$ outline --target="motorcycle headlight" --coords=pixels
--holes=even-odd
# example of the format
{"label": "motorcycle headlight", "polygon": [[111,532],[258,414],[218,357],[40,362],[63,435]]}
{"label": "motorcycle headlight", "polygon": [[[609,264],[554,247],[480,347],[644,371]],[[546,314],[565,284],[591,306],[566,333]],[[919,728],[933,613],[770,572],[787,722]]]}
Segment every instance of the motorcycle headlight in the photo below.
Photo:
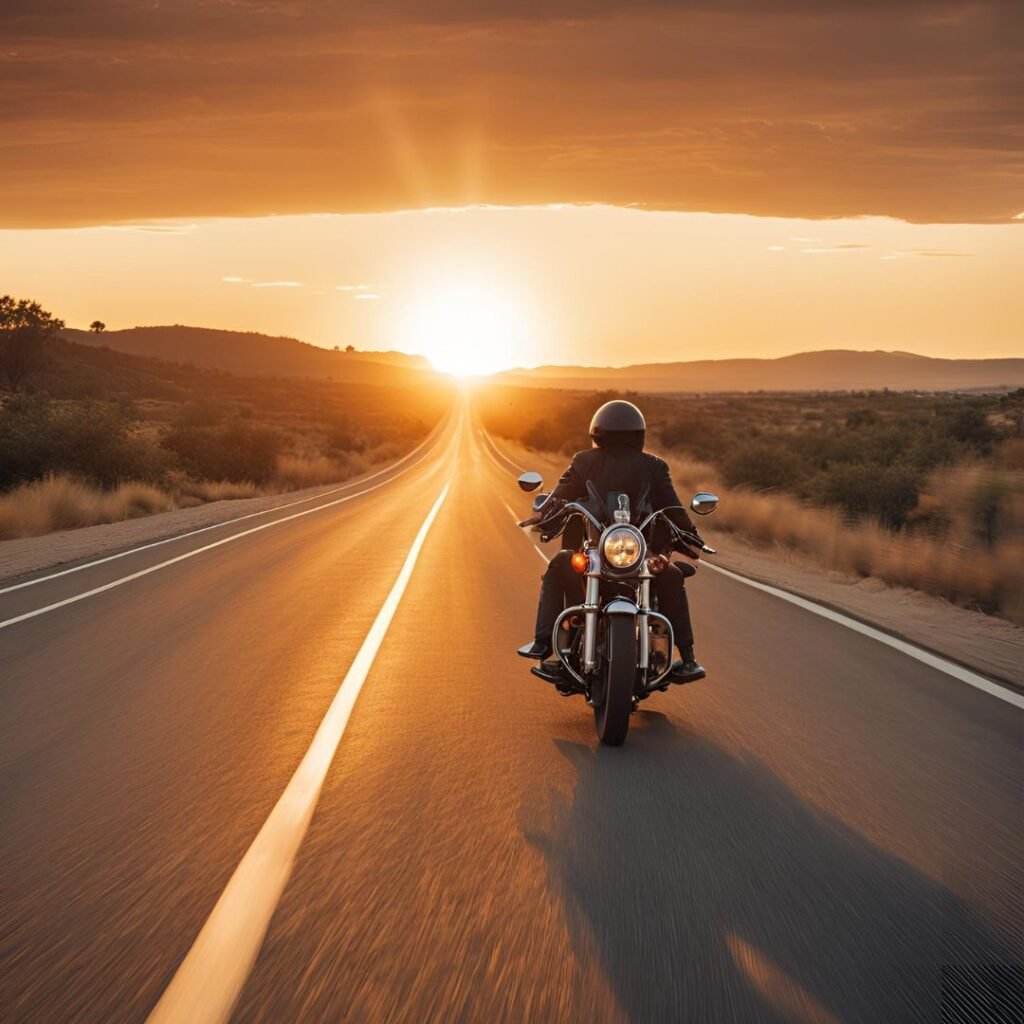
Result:
{"label": "motorcycle headlight", "polygon": [[629,527],[623,526],[610,529],[606,533],[602,543],[602,555],[607,564],[616,571],[624,571],[634,568],[641,560],[644,553],[644,544],[639,532]]}

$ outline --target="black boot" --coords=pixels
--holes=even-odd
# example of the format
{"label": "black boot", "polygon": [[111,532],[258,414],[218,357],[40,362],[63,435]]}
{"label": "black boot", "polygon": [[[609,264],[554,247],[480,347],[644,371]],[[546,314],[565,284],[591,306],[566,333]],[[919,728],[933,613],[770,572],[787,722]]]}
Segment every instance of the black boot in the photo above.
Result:
{"label": "black boot", "polygon": [[681,659],[674,662],[669,679],[674,683],[683,684],[706,678],[706,670],[695,660],[692,645],[681,649]]}
{"label": "black boot", "polygon": [[585,693],[585,691],[566,669],[561,660],[555,659],[550,661],[543,661],[540,665],[531,667],[530,672],[537,677],[547,682],[554,684],[558,693],[563,696],[569,696]]}
{"label": "black boot", "polygon": [[551,683],[558,683],[568,677],[561,662],[557,659],[543,661],[538,665],[531,667],[530,672],[539,678]]}
{"label": "black boot", "polygon": [[552,653],[552,648],[549,642],[546,643],[541,641],[536,640],[528,644],[524,645],[517,649],[517,654],[525,658],[541,661],[549,657]]}

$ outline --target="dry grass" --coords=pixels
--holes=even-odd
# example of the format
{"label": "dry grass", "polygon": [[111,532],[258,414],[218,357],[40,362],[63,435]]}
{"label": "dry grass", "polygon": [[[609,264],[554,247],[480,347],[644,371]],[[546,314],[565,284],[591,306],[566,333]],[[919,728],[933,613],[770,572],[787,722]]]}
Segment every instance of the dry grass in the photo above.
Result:
{"label": "dry grass", "polygon": [[318,485],[332,483],[342,480],[361,471],[353,468],[357,461],[361,463],[361,458],[357,456],[351,459],[346,455],[344,462],[322,455],[280,455],[277,460],[274,482],[279,490],[296,490]]}
{"label": "dry grass", "polygon": [[174,504],[172,497],[160,489],[147,484],[126,483],[110,490],[101,490],[64,476],[50,476],[40,481],[22,486],[0,496],[0,539],[35,536],[58,530],[65,530],[103,523],[119,521],[173,508]]}
{"label": "dry grass", "polygon": [[[724,488],[712,466],[671,457],[669,461],[679,492],[708,488],[725,496],[713,525],[757,543],[801,554],[822,567],[857,576],[878,578],[888,583],[937,595],[959,605],[993,613],[1024,624],[1024,472],[1005,473],[986,466],[961,466],[934,473],[918,507],[927,530],[892,532],[870,522],[850,522],[838,511],[808,506],[784,494],[760,494],[739,488]],[[1001,521],[998,535],[1006,539],[990,543],[978,525],[977,511],[988,497]]]}
{"label": "dry grass", "polygon": [[208,502],[249,498],[338,482],[362,473],[375,464],[393,458],[395,446],[387,445],[362,454],[351,453],[337,459],[320,456],[279,456],[273,481],[264,487],[248,482],[195,480],[179,472],[169,474],[165,487],[135,482],[123,483],[112,489],[106,490],[65,475],[52,475],[42,480],[20,486],[0,495],[0,540],[37,536],[52,532],[120,521],[153,513],[191,507]]}
{"label": "dry grass", "polygon": [[186,508],[213,501],[241,499],[255,497],[264,493],[255,483],[248,482],[197,480],[177,471],[167,475],[166,488],[173,501],[173,507]]}

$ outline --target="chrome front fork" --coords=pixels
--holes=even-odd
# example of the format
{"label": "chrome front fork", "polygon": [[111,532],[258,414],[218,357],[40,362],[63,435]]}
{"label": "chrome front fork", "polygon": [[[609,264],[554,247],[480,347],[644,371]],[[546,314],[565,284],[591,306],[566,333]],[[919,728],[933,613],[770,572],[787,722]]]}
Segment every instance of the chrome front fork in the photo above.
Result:
{"label": "chrome front fork", "polygon": [[[586,583],[585,600],[583,605],[584,617],[583,667],[585,674],[590,674],[596,670],[597,621],[600,597],[600,560],[596,550],[590,550]],[[646,570],[641,578],[639,590],[639,612],[637,620],[638,636],[638,657],[639,667],[645,675],[649,665],[650,652],[649,623],[651,575]]]}
{"label": "chrome front fork", "polygon": [[588,553],[589,560],[587,573],[584,606],[584,626],[583,665],[584,673],[588,676],[596,670],[597,625],[600,596],[600,560],[596,549],[591,549]]}
{"label": "chrome front fork", "polygon": [[638,666],[645,679],[649,664],[650,652],[649,622],[651,577],[645,566],[645,571],[641,578],[639,590],[639,607],[637,619],[638,635]]}

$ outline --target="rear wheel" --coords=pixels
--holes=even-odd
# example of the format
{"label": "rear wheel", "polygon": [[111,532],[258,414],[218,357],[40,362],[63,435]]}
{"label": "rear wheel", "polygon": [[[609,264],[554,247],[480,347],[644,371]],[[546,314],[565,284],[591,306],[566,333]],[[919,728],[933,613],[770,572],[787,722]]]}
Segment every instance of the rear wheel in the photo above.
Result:
{"label": "rear wheel", "polygon": [[604,700],[595,710],[595,720],[598,737],[601,743],[610,746],[617,746],[623,743],[627,735],[632,707],[634,686],[636,675],[636,636],[634,619],[625,615],[613,615],[608,617],[606,629],[606,675]]}

